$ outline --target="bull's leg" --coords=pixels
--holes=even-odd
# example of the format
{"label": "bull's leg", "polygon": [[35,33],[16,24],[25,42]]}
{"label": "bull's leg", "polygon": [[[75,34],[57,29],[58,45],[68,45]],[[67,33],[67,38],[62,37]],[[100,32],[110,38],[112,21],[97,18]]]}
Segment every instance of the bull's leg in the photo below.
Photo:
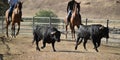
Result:
{"label": "bull's leg", "polygon": [[99,47],[101,43],[101,39],[97,41],[97,49]]}
{"label": "bull's leg", "polygon": [[77,50],[78,45],[81,43],[83,38],[79,41],[80,37],[77,37],[76,46],[75,45],[75,50]]}
{"label": "bull's leg", "polygon": [[46,47],[46,42],[43,42],[43,46],[41,47],[42,49]]}
{"label": "bull's leg", "polygon": [[33,34],[33,39],[32,44],[38,39],[39,40],[37,35],[34,31]]}
{"label": "bull's leg", "polygon": [[39,50],[40,51],[39,45],[39,41],[36,41],[36,50]]}
{"label": "bull's leg", "polygon": [[83,39],[82,37],[81,39],[78,43],[78,45],[80,45]]}
{"label": "bull's leg", "polygon": [[33,38],[32,44],[34,44],[34,43],[36,39],[35,38],[35,34]]}
{"label": "bull's leg", "polygon": [[98,52],[97,45],[95,39],[93,39],[92,43],[93,41],[94,48],[96,51],[97,52]]}
{"label": "bull's leg", "polygon": [[83,45],[85,50],[87,50],[86,47],[87,39],[84,39]]}
{"label": "bull's leg", "polygon": [[56,52],[54,45],[56,43],[52,43],[52,47],[54,52]]}

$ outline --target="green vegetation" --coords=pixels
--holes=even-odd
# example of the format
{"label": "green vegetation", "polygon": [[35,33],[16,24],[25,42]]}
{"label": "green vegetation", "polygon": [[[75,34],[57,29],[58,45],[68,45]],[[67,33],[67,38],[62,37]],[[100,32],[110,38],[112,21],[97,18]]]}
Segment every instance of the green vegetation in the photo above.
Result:
{"label": "green vegetation", "polygon": [[[40,10],[39,12],[35,14],[35,17],[47,17],[49,18],[34,18],[34,21],[44,23],[49,23],[50,18],[49,17],[57,17],[56,13],[55,15],[51,10]],[[51,22],[53,23],[54,22],[55,23],[59,21],[60,20],[54,19],[51,18]]]}
{"label": "green vegetation", "polygon": [[51,11],[49,10],[40,10],[37,14],[36,12],[36,16],[39,17],[56,17],[58,16]]}

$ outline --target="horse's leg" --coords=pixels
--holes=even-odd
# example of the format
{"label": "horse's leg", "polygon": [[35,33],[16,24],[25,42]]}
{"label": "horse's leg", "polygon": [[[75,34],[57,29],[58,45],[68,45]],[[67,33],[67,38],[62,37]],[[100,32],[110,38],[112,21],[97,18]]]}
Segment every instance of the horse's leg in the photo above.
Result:
{"label": "horse's leg", "polygon": [[66,26],[66,40],[67,38],[67,31],[68,23]]}
{"label": "horse's leg", "polygon": [[6,24],[6,33],[7,37],[9,37],[8,32],[8,24]]}
{"label": "horse's leg", "polygon": [[20,34],[19,33],[20,27],[20,21],[18,24],[18,29],[16,35]]}
{"label": "horse's leg", "polygon": [[72,35],[72,40],[73,38],[74,28],[72,24],[70,24],[71,33]]}
{"label": "horse's leg", "polygon": [[8,34],[8,24],[9,26],[8,22],[8,18],[6,16],[5,20],[6,18],[6,33],[7,37],[9,37]]}
{"label": "horse's leg", "polygon": [[14,26],[13,30],[14,34],[14,38],[16,38],[15,31],[15,23]]}
{"label": "horse's leg", "polygon": [[8,27],[10,24],[8,21],[9,18],[7,17],[5,18],[6,22],[6,33],[7,37],[9,37],[8,32]]}
{"label": "horse's leg", "polygon": [[75,38],[75,30],[73,26],[73,36],[74,34],[73,38]]}
{"label": "horse's leg", "polygon": [[12,22],[12,28],[11,26],[12,34],[11,34],[13,38],[15,32],[15,30],[14,32],[15,28],[15,23]]}

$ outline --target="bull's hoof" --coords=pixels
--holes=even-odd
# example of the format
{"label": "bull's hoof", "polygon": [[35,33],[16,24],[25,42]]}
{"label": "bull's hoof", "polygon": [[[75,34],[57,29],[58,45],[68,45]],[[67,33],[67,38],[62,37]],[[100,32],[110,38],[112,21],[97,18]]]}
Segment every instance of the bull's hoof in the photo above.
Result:
{"label": "bull's hoof", "polygon": [[36,48],[36,50],[40,51],[40,48]]}
{"label": "bull's hoof", "polygon": [[89,51],[87,49],[84,50]]}
{"label": "bull's hoof", "polygon": [[46,47],[41,47],[41,49],[44,49]]}
{"label": "bull's hoof", "polygon": [[97,49],[96,52],[99,52]]}
{"label": "bull's hoof", "polygon": [[77,50],[77,46],[76,45],[75,50]]}
{"label": "bull's hoof", "polygon": [[97,53],[98,51],[99,53],[98,49],[95,49]]}
{"label": "bull's hoof", "polygon": [[56,50],[53,51],[56,52]]}

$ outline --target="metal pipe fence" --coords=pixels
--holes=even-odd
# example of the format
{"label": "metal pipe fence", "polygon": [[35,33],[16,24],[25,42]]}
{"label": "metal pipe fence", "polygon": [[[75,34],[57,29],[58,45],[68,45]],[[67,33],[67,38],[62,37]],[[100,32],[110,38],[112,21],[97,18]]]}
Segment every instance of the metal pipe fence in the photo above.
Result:
{"label": "metal pipe fence", "polygon": [[[23,17],[24,22],[21,22],[21,28],[20,33],[26,33],[27,34],[32,33],[32,31],[36,25],[45,26],[50,26],[51,25],[57,28],[61,31],[65,31],[65,28],[64,17]],[[86,18],[82,18],[82,22],[84,25],[97,24],[101,24],[105,26],[107,26],[107,20],[109,19],[96,19]],[[110,33],[116,34],[120,34],[120,23],[119,25],[120,21],[120,20],[109,20],[109,23]],[[5,24],[5,18],[1,16],[0,19],[0,33],[5,33],[5,26],[6,22]],[[11,26],[9,26],[9,30],[11,30]]]}

